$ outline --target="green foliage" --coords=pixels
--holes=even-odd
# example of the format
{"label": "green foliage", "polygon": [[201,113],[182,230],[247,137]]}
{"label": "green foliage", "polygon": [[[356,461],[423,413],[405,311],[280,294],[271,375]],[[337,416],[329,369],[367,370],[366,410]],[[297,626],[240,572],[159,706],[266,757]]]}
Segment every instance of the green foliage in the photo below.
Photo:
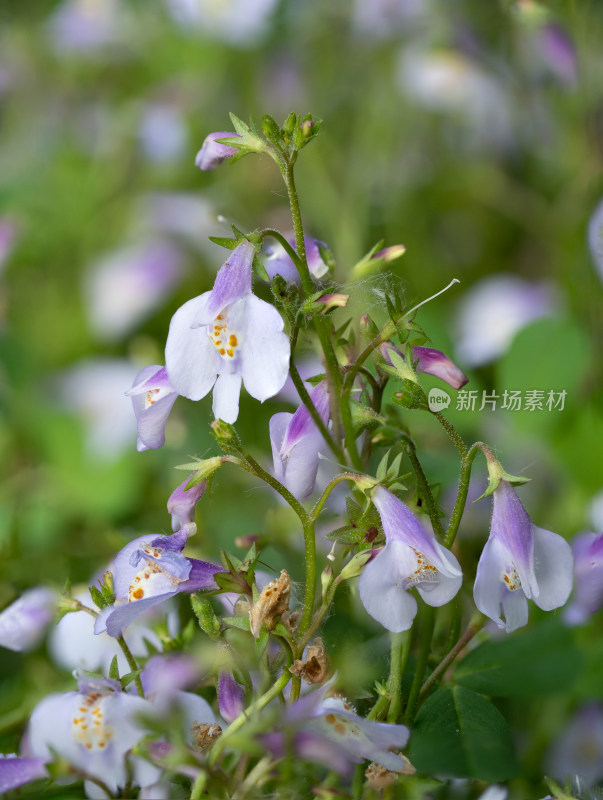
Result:
{"label": "green foliage", "polygon": [[515,776],[519,770],[511,733],[505,719],[494,705],[482,695],[461,686],[448,686],[439,690],[424,702],[417,716],[413,727],[408,754],[412,764],[421,772],[451,777],[474,778],[489,781],[501,781]]}
{"label": "green foliage", "polygon": [[581,673],[582,659],[580,651],[576,644],[574,632],[557,620],[546,620],[528,630],[520,631],[500,639],[486,641],[470,652],[458,665],[454,673],[455,681],[467,688],[493,696],[504,696],[530,699],[536,696],[545,696],[557,692],[569,692]]}

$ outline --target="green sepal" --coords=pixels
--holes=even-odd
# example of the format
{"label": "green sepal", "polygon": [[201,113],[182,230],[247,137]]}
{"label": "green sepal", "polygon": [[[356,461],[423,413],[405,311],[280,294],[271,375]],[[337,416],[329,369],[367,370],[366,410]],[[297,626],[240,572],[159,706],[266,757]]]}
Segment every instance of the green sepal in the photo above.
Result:
{"label": "green sepal", "polygon": [[106,600],[103,594],[100,589],[95,586],[91,586],[89,589],[90,595],[93,602],[99,609],[104,609],[112,604]]}
{"label": "green sepal", "polygon": [[399,391],[395,392],[392,399],[401,407],[409,409],[430,411],[428,401],[424,391],[420,385],[408,379],[402,379],[403,388]]}
{"label": "green sepal", "polygon": [[240,244],[240,240],[227,237],[208,236],[208,239],[212,242],[219,246],[223,247],[230,250],[234,250]]}
{"label": "green sepal", "polygon": [[500,484],[501,480],[504,480],[513,486],[518,486],[530,481],[532,479],[519,476],[511,475],[505,471],[500,463],[489,450],[483,452],[486,454],[489,477],[489,483],[485,492],[473,502],[480,500],[492,494]]}
{"label": "green sepal", "polygon": [[249,617],[235,616],[230,617],[223,617],[222,621],[224,625],[248,632],[250,632],[250,622]]}
{"label": "green sepal", "polygon": [[119,669],[118,664],[117,655],[115,655],[112,660],[110,665],[108,677],[115,680],[120,680]]}
{"label": "green sepal", "polygon": [[280,146],[281,140],[281,129],[272,116],[268,115],[264,115],[261,120],[262,127],[264,134],[268,140],[277,146]]}
{"label": "green sepal", "polygon": [[270,282],[270,278],[264,264],[257,253],[255,253],[253,258],[252,265],[252,269],[255,275],[260,279],[268,283]]}

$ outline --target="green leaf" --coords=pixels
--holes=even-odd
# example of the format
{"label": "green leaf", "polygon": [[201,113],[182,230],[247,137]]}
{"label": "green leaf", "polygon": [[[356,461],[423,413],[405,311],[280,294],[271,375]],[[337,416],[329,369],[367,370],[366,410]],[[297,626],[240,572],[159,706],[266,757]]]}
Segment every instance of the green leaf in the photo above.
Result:
{"label": "green leaf", "polygon": [[128,673],[121,677],[121,684],[124,689],[131,683],[140,675],[143,670],[141,667]]}
{"label": "green leaf", "polygon": [[242,617],[236,616],[234,617],[224,617],[222,620],[223,624],[232,627],[245,631],[250,632],[250,621],[248,617]]}
{"label": "green leaf", "polygon": [[235,130],[240,136],[244,136],[245,134],[250,132],[250,128],[240,119],[233,113],[231,111],[230,118],[232,123]]}
{"label": "green leaf", "polygon": [[559,620],[551,619],[529,629],[498,640],[484,642],[466,656],[455,669],[454,678],[462,686],[494,696],[524,697],[529,698],[539,695],[547,695],[556,691],[567,691],[577,679],[582,667],[582,656],[576,644],[573,631],[565,627]]}
{"label": "green leaf", "polygon": [[109,672],[109,678],[116,680],[119,680],[120,676],[119,675],[119,670],[118,666],[117,655],[115,655],[112,660],[110,665]]}
{"label": "green leaf", "polygon": [[408,757],[417,771],[449,777],[470,778],[492,781],[505,780],[517,774],[518,769],[511,732],[503,716],[490,701],[481,695],[461,686],[446,686],[430,696],[420,709],[415,721],[411,736]]}

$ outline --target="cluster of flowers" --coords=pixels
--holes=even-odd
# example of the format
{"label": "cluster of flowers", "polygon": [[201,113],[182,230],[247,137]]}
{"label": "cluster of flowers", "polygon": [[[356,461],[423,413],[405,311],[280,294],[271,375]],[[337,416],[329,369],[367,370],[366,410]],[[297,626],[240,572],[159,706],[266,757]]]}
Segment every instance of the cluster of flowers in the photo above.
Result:
{"label": "cluster of flowers", "polygon": [[[78,690],[46,698],[34,709],[20,755],[0,759],[1,792],[46,775],[46,765],[60,755],[85,782],[88,797],[111,796],[121,787],[139,785],[145,798],[169,796],[166,767],[195,780],[200,775],[203,753],[215,743],[226,723],[238,728],[246,719],[245,692],[226,663],[218,669],[218,716],[201,696],[184,691],[192,673],[184,660],[163,655],[149,659],[142,671],[134,669],[130,682],[78,674]],[[166,364],[148,366],[138,374],[130,391],[138,426],[138,450],[158,448],[164,443],[166,421],[178,394],[197,401],[213,390],[214,417],[228,424],[237,421],[241,386],[260,402],[280,392],[289,374],[290,344],[280,312],[251,293],[255,244],[242,238],[218,272],[213,289],[187,302],[173,316],[166,345]],[[487,451],[493,507],[490,535],[479,560],[473,593],[477,608],[508,633],[528,623],[528,599],[547,611],[566,603],[572,587],[573,560],[570,546],[560,535],[535,527],[513,489],[513,480]],[[362,477],[382,524],[386,545],[365,555],[358,583],[359,595],[368,613],[392,633],[410,629],[418,609],[412,589],[430,606],[447,604],[462,587],[462,570],[456,558],[394,493],[376,480]],[[314,659],[320,668],[324,653],[316,641],[299,667],[284,668],[269,693],[274,701],[294,674],[302,674],[308,684],[322,684],[288,705],[283,713],[267,701],[259,707],[275,717],[272,733],[262,735],[262,744],[278,758],[292,746],[299,755],[345,773],[353,763],[369,759],[385,771],[402,772],[412,769],[399,751],[408,743],[408,727],[361,718],[345,699],[333,693],[326,668],[311,676],[306,664]],[[109,635],[126,647],[122,634],[141,614],[181,593],[218,590],[224,567],[183,555],[188,539],[196,533],[195,508],[207,488],[203,480],[188,488],[185,481],[168,500],[174,534],[141,536],[123,547],[110,566],[111,601],[101,604],[100,613],[76,603],[73,612],[94,614],[94,635]],[[275,413],[269,425],[275,477],[298,501],[310,496],[315,488],[323,439],[316,420],[303,402],[295,413]],[[34,631],[48,622],[48,597],[42,602],[18,602],[0,615],[0,644],[24,650],[35,642]],[[282,578],[256,588],[249,611],[249,631],[258,639],[263,623],[273,623],[289,609],[289,584]],[[468,379],[442,352],[416,345],[411,353],[415,370],[437,376],[458,389]],[[173,746],[158,734],[139,752],[131,753],[162,715],[178,712],[188,756],[180,764],[173,757]],[[210,169],[237,151],[220,142],[228,133],[210,135],[196,160],[201,169]],[[310,391],[310,401],[326,430],[331,423],[328,382],[321,381]],[[600,572],[601,537],[580,542],[580,570]],[[588,592],[586,578],[570,616],[575,620],[603,599]],[[293,279],[295,266],[284,250],[271,255],[273,272]],[[323,266],[317,242],[306,240],[313,273],[319,276]],[[380,352],[390,366],[405,360],[403,354],[387,341]]]}

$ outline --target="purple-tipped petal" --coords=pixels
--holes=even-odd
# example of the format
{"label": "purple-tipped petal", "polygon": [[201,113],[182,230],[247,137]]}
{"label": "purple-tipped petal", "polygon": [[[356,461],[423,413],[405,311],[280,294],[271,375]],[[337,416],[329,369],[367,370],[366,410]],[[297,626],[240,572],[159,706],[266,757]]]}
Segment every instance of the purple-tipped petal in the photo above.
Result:
{"label": "purple-tipped petal", "polygon": [[186,486],[189,480],[187,479],[174,490],[167,502],[167,509],[172,518],[172,530],[178,531],[188,525],[194,523],[195,519],[195,509],[197,504],[207,489],[207,482],[203,481],[187,490]]}
{"label": "purple-tipped petal", "polygon": [[245,706],[243,689],[235,680],[232,674],[228,671],[223,671],[219,673],[218,686],[218,698],[220,715],[229,723],[238,717],[243,711]]}
{"label": "purple-tipped petal", "polygon": [[205,139],[201,148],[198,152],[195,159],[195,166],[204,171],[210,171],[215,169],[223,163],[227,159],[238,153],[238,148],[233,147],[219,143],[215,140],[237,136],[236,132],[225,132],[214,132],[209,134]]}
{"label": "purple-tipped petal", "polygon": [[459,389],[466,384],[469,380],[462,370],[443,353],[434,349],[420,346],[416,346],[412,348],[414,359],[418,359],[417,370],[426,374],[429,374],[439,378],[454,388]]}
{"label": "purple-tipped petal", "polygon": [[41,758],[21,758],[11,754],[9,755],[0,754],[0,794],[3,794],[30,782],[48,777],[48,773],[44,765],[47,759]]}
{"label": "purple-tipped petal", "polygon": [[204,316],[197,319],[198,324],[205,325],[212,323],[218,314],[237,300],[250,294],[252,289],[252,264],[255,253],[255,248],[249,241],[243,240],[235,249],[224,263],[218,272]]}
{"label": "purple-tipped petal", "polygon": [[132,388],[125,393],[130,396],[137,423],[139,437],[138,450],[157,449],[165,443],[165,427],[169,414],[178,395],[171,386],[166,369],[158,365],[152,365],[141,370],[135,378]]}
{"label": "purple-tipped petal", "polygon": [[474,588],[474,597],[477,608],[510,633],[528,622],[527,599],[532,599],[540,607],[548,611],[565,604],[571,590],[573,569],[573,559],[570,546],[561,536],[535,527],[512,487],[507,481],[501,480],[493,494],[494,505],[490,535],[479,560]]}

